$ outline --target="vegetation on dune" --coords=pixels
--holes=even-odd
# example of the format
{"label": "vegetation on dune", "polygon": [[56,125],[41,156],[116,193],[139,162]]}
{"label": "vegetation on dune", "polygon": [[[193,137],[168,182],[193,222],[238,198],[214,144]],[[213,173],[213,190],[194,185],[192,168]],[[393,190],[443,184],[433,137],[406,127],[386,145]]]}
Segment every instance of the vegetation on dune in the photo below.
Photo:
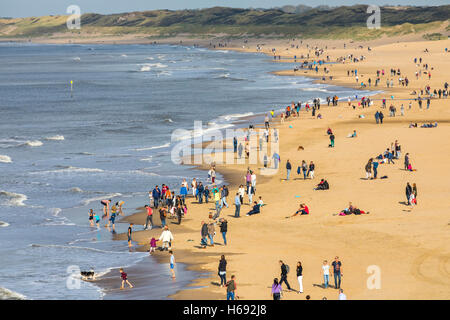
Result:
{"label": "vegetation on dune", "polygon": [[[363,39],[372,39],[386,35],[391,36],[428,31],[441,26],[442,22],[448,21],[450,17],[450,5],[429,7],[381,7],[381,29],[368,29],[365,24],[369,16],[366,5],[331,7],[285,7],[277,9],[244,9],[219,7],[197,10],[160,10],[104,15],[92,13],[83,14],[81,18],[82,34],[92,33],[105,35],[134,34],[147,34],[155,37],[168,35],[191,34],[202,36],[213,34],[224,34],[235,37],[244,36],[250,36],[277,35],[283,37],[294,36],[342,39],[346,38]],[[33,37],[74,32],[66,28],[67,16],[47,16],[15,19],[0,18],[0,37]]]}

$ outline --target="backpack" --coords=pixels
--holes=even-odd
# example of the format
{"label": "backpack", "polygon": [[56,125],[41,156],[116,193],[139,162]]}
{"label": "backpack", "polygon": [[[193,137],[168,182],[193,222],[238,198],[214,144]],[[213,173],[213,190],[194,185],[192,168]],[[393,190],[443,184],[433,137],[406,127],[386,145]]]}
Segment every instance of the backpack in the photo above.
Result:
{"label": "backpack", "polygon": [[286,264],[285,263],[287,275],[290,271],[290,269],[288,265]]}

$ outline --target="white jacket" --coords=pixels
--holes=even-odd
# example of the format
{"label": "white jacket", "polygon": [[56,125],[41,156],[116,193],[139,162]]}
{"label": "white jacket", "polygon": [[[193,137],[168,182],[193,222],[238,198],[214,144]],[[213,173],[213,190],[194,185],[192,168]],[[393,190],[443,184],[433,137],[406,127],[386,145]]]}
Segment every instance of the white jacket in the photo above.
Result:
{"label": "white jacket", "polygon": [[174,239],[172,234],[170,230],[164,230],[161,235],[159,239],[160,241],[162,240],[164,242],[169,242],[173,240]]}

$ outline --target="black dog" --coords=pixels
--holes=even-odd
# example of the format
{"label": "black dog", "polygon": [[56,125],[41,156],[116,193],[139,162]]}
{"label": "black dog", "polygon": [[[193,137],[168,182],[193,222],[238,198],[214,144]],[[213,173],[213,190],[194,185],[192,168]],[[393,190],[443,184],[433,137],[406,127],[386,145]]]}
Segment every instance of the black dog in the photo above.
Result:
{"label": "black dog", "polygon": [[95,275],[94,271],[81,271],[80,273],[84,281],[85,280],[90,280],[95,279]]}

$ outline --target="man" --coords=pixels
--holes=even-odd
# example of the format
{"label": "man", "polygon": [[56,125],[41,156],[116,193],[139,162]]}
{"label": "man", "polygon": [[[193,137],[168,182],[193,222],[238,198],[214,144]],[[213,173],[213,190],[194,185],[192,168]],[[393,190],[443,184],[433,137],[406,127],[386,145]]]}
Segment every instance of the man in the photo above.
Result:
{"label": "man", "polygon": [[281,267],[281,275],[279,284],[281,285],[284,281],[287,286],[288,290],[291,290],[291,288],[287,280],[287,276],[288,272],[287,267],[283,262],[284,261],[280,260],[279,263]]}
{"label": "man", "polygon": [[229,207],[227,202],[226,199],[229,194],[229,192],[227,186],[224,185],[221,190],[221,207],[226,206],[227,208]]}
{"label": "man", "polygon": [[240,160],[242,157],[243,150],[243,146],[242,143],[239,143],[238,150],[238,156]]}
{"label": "man", "polygon": [[382,112],[380,110],[379,114],[380,124],[384,124],[383,123],[384,116]]}
{"label": "man", "polygon": [[249,211],[246,216],[250,216],[251,215],[260,213],[260,206],[255,200],[253,203],[253,206],[252,210]]}
{"label": "man", "polygon": [[342,263],[340,262],[338,257],[336,255],[335,260],[332,264],[334,277],[335,283],[335,287],[336,289],[340,289],[341,282],[342,270]]}
{"label": "man", "polygon": [[309,208],[305,205],[307,204],[301,203],[303,204],[300,204],[299,208],[296,212],[296,213],[293,214],[292,217],[296,216],[300,214],[301,215],[308,215],[309,213]]}
{"label": "man", "polygon": [[201,204],[203,203],[203,199],[204,187],[202,183],[203,182],[199,182],[197,189],[197,193],[198,203]]}
{"label": "man", "polygon": [[147,214],[146,223],[144,229],[145,230],[147,230],[149,222],[150,222],[150,230],[152,229],[153,225],[152,214],[153,212],[151,207],[147,205],[145,205],[146,211],[147,209]]}
{"label": "man", "polygon": [[156,185],[152,192],[152,196],[154,201],[154,208],[156,209],[158,208],[159,202],[161,196],[161,192],[157,185]]}
{"label": "man", "polygon": [[292,167],[290,161],[289,163],[289,159],[288,158],[286,165],[287,174],[286,179],[288,182],[290,175],[290,174]]}
{"label": "man", "polygon": [[214,246],[214,240],[213,240],[215,233],[215,228],[214,221],[210,220],[209,224],[208,225],[208,235],[210,240],[210,244],[213,248]]}
{"label": "man", "polygon": [[235,137],[233,137],[233,143],[234,153],[237,153],[238,143],[237,138]]}
{"label": "man", "polygon": [[337,299],[342,300],[347,300],[347,298],[345,294],[343,293],[343,289],[341,289],[339,290],[340,294],[339,292],[339,298]]}
{"label": "man", "polygon": [[205,249],[207,244],[208,229],[208,225],[203,221],[201,223],[201,244],[203,249]]}
{"label": "man", "polygon": [[171,249],[171,243],[173,240],[174,239],[172,234],[168,227],[169,226],[165,226],[158,240],[163,242],[161,249],[161,251],[167,250],[165,251],[167,251]]}
{"label": "man", "polygon": [[240,217],[240,209],[241,205],[239,192],[237,192],[235,198],[235,216],[236,218]]}
{"label": "man", "polygon": [[373,170],[373,179],[377,179],[377,170],[379,163],[380,162],[374,161],[372,162]]}
{"label": "man", "polygon": [[236,296],[237,299],[238,298],[236,294],[237,286],[235,280],[236,280],[235,275],[232,275],[230,280],[226,283],[227,293],[227,300],[234,300]]}
{"label": "man", "polygon": [[404,166],[405,170],[408,170],[409,164],[409,153],[406,153],[404,159]]}
{"label": "man", "polygon": [[223,218],[219,221],[221,222],[220,227],[220,231],[222,235],[224,242],[225,247],[227,244],[226,233],[227,235],[227,220]]}
{"label": "man", "polygon": [[335,138],[334,134],[332,134],[329,136],[330,140],[330,147],[334,147],[334,144]]}

